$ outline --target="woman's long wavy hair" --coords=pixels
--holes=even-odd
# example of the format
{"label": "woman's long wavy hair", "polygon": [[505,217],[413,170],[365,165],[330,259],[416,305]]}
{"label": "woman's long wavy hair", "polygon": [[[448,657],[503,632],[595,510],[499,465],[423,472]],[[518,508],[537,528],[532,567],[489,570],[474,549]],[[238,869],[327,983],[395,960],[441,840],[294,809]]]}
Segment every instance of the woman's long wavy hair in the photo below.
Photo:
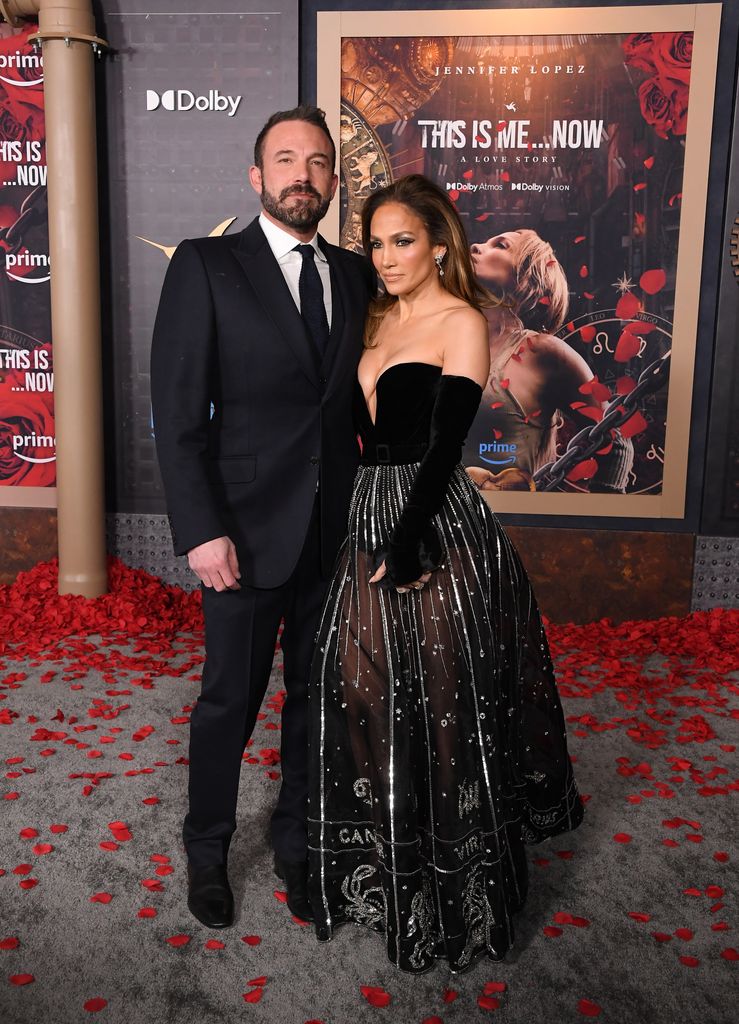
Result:
{"label": "woman's long wavy hair", "polygon": [[[411,174],[401,178],[374,194],[365,202],[362,212],[362,244],[366,256],[371,259],[370,230],[373,217],[379,208],[386,203],[398,203],[412,211],[423,223],[432,245],[444,245],[447,251],[443,261],[444,276],[440,278],[441,285],[451,294],[479,310],[485,307],[498,304],[498,300],[481,284],[474,273],[467,239],[457,211],[442,189],[421,174]],[[385,294],[374,300],[369,309],[364,338],[365,347],[372,347],[382,320],[389,309],[398,301],[396,297]]]}
{"label": "woman's long wavy hair", "polygon": [[516,232],[520,237],[520,243],[516,250],[515,283],[513,289],[507,292],[504,298],[527,329],[543,333],[553,333],[564,323],[569,305],[569,292],[567,279],[563,268],[557,259],[552,246],[531,229],[520,229]]}

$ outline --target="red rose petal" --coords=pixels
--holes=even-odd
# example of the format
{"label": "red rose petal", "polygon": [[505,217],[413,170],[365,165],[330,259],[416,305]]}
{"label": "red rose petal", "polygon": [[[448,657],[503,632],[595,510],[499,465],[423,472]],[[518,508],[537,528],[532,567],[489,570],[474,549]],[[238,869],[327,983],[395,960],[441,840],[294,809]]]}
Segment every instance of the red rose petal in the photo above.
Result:
{"label": "red rose petal", "polygon": [[35,887],[38,883],[38,879],[26,879],[19,883],[20,887],[25,890],[29,890]]}
{"label": "red rose petal", "polygon": [[275,890],[273,894],[276,899],[283,904],[287,904],[287,893],[283,891]]}
{"label": "red rose petal", "polygon": [[29,839],[33,838],[38,837],[39,833],[36,829],[30,828],[23,828],[19,833],[20,838],[25,839]]}
{"label": "red rose petal", "polygon": [[226,948],[225,945],[222,941],[214,939],[210,939],[205,942],[204,947],[209,950],[221,950]]}
{"label": "red rose petal", "polygon": [[672,940],[672,936],[666,933],[660,932],[652,932],[651,934],[657,942],[667,942]]}
{"label": "red rose petal", "polygon": [[459,997],[459,992],[455,990],[449,988],[445,988],[442,995],[442,999],[445,1004],[449,1004],[455,1001]]}
{"label": "red rose petal", "polygon": [[674,935],[679,938],[686,941],[690,941],[694,936],[694,932],[687,928],[679,928],[675,930]]}
{"label": "red rose petal", "polygon": [[723,897],[724,893],[724,889],[717,885],[709,885],[705,891],[705,895],[713,899],[719,899]]}
{"label": "red rose petal", "polygon": [[713,859],[721,863],[726,863],[729,859],[729,853],[722,851],[718,851],[713,854]]}
{"label": "red rose petal", "polygon": [[486,1010],[497,1010],[500,1006],[500,1001],[491,996],[482,995],[477,998],[477,1003],[480,1008]]}
{"label": "red rose petal", "polygon": [[623,438],[630,438],[638,435],[647,429],[648,424],[642,413],[637,410],[619,429]]}
{"label": "red rose petal", "polygon": [[370,1005],[374,1007],[381,1008],[388,1006],[391,1001],[391,996],[383,988],[372,986],[360,986],[361,993]]}
{"label": "red rose petal", "polygon": [[191,940],[191,936],[186,934],[177,934],[166,939],[165,941],[172,946],[176,948],[182,947],[188,944]]}
{"label": "red rose petal", "polygon": [[624,363],[637,356],[641,348],[641,339],[630,331],[624,331],[621,335],[617,343],[613,358],[615,362]]}
{"label": "red rose petal", "polygon": [[247,993],[242,994],[244,1001],[251,1004],[256,1004],[262,999],[264,992],[263,988],[259,987]]}
{"label": "red rose petal", "polygon": [[660,269],[653,269],[644,272],[640,278],[639,284],[643,291],[651,295],[655,294],[663,288],[666,282],[666,275],[664,270]]}
{"label": "red rose petal", "polygon": [[698,958],[691,956],[684,955],[679,957],[680,962],[686,966],[693,967],[699,966],[700,962]]}
{"label": "red rose petal", "polygon": [[7,938],[0,940],[0,950],[6,950],[15,949],[20,946],[20,940],[16,937],[7,937]]}
{"label": "red rose petal", "polygon": [[626,292],[617,302],[615,313],[617,318],[621,320],[631,320],[641,309],[641,305],[637,297],[631,292]]}
{"label": "red rose petal", "polygon": [[581,338],[584,343],[588,344],[592,342],[596,336],[597,331],[595,327],[591,325],[581,327],[579,332]]}
{"label": "red rose petal", "polygon": [[46,843],[35,844],[33,848],[33,853],[39,856],[45,855],[53,851],[54,849],[53,845]]}
{"label": "red rose petal", "polygon": [[158,912],[155,908],[151,907],[142,907],[138,912],[137,916],[143,919],[152,918],[156,917]]}
{"label": "red rose petal", "polygon": [[613,840],[621,844],[626,844],[632,842],[632,835],[625,833],[618,833],[613,836]]}
{"label": "red rose petal", "polygon": [[11,975],[9,979],[11,984],[18,986],[28,985],[36,980],[33,974],[23,973],[21,974]]}
{"label": "red rose petal", "polygon": [[51,824],[50,831],[54,834],[62,834],[68,831],[69,826],[65,824]]}
{"label": "red rose petal", "polygon": [[90,897],[90,902],[105,904],[109,904],[113,898],[111,894],[107,892],[99,892]]}
{"label": "red rose petal", "polygon": [[420,1024],[444,1024],[441,1018],[437,1016],[432,1016],[424,1019]]}
{"label": "red rose petal", "polygon": [[545,926],[542,930],[544,934],[548,937],[557,937],[563,935],[563,929],[553,926]]}
{"label": "red rose petal", "polygon": [[577,482],[586,479],[590,479],[596,474],[598,467],[597,459],[591,458],[583,461],[574,466],[572,470],[567,475],[566,479],[572,482]]}
{"label": "red rose petal", "polygon": [[504,982],[489,982],[484,985],[483,994],[486,995],[490,995],[499,994],[506,991],[508,985]]}
{"label": "red rose petal", "polygon": [[84,1004],[84,1009],[89,1012],[98,1012],[103,1009],[108,1005],[108,1001],[100,997],[96,997],[86,1001]]}
{"label": "red rose petal", "polygon": [[739,960],[739,951],[735,948],[730,947],[725,949],[720,953],[721,957],[728,961],[733,962]]}
{"label": "red rose petal", "polygon": [[639,912],[628,912],[628,916],[633,919],[640,922],[647,922],[651,919],[651,915],[647,913]]}
{"label": "red rose petal", "polygon": [[584,998],[579,1000],[577,1009],[581,1015],[591,1017],[596,1017],[600,1015],[601,1011],[601,1007],[596,1003],[590,1000]]}
{"label": "red rose petal", "polygon": [[246,944],[250,946],[256,946],[260,944],[262,940],[260,936],[256,935],[248,935],[242,937],[242,941]]}

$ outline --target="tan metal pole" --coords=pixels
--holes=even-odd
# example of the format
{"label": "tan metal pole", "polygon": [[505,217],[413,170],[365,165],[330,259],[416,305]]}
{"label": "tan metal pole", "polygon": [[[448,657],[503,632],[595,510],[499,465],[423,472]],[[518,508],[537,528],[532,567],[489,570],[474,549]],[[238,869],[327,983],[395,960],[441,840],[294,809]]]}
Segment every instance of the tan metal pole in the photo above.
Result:
{"label": "tan metal pole", "polygon": [[55,408],[57,471],[59,592],[95,597],[107,591],[104,490],[98,215],[93,50],[98,45],[90,0],[4,0],[10,16],[38,17],[40,39],[43,46],[47,145],[52,334],[55,383]]}

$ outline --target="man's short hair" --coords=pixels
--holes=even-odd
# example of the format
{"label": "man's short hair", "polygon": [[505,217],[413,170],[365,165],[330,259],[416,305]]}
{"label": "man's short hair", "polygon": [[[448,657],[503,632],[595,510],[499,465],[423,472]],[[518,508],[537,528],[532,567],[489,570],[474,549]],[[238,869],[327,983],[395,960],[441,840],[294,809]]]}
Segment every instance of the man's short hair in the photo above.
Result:
{"label": "man's short hair", "polygon": [[280,123],[288,121],[303,121],[318,127],[327,136],[331,149],[331,157],[332,167],[335,167],[336,155],[336,148],[325,119],[325,112],[318,107],[308,104],[302,104],[290,110],[275,112],[268,120],[258,134],[254,149],[254,163],[261,171],[263,167],[263,151],[265,138],[271,128]]}

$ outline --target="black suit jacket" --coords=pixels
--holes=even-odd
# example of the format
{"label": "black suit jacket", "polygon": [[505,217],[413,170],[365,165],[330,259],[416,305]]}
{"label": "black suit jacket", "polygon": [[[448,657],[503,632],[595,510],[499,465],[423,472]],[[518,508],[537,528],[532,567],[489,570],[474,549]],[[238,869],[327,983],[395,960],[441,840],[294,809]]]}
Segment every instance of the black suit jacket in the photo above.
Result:
{"label": "black suit jacket", "polygon": [[332,325],[328,349],[321,364],[257,218],[239,234],[182,241],[173,256],[163,286],[152,345],[151,382],[155,435],[176,553],[181,554],[206,541],[226,534],[236,545],[243,582],[264,589],[285,583],[298,561],[320,481],[322,568],[327,575],[346,532],[348,506],[359,453],[352,413],[352,398],[367,306],[376,286],[370,265],[358,255],[318,240],[329,262],[332,293]]}

